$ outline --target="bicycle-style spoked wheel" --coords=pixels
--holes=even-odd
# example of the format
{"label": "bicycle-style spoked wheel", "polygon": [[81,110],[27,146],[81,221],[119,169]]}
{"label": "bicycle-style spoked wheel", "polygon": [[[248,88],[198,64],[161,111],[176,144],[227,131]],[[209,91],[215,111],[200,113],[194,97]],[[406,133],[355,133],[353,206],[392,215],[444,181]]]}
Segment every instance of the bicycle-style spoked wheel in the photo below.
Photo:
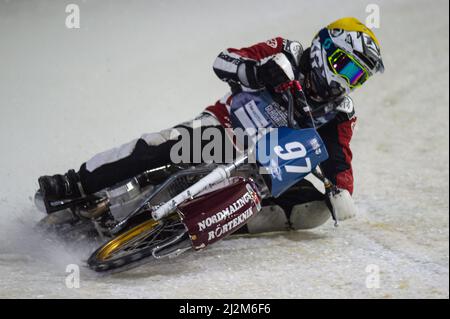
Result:
{"label": "bicycle-style spoked wheel", "polygon": [[153,252],[174,246],[186,239],[186,231],[183,224],[175,216],[164,221],[156,221],[152,219],[144,222],[126,231],[107,242],[94,252],[87,261],[90,268],[98,272],[103,272],[131,265],[145,258],[158,258]]}

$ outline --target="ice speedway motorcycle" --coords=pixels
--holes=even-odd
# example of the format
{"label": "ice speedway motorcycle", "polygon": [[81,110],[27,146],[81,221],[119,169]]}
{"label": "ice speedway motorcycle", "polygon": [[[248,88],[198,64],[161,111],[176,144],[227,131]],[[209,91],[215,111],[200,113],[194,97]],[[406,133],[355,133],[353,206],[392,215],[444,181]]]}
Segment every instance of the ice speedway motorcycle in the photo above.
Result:
{"label": "ice speedway motorcycle", "polygon": [[[321,173],[319,164],[328,158],[327,150],[315,128],[295,128],[294,112],[298,99],[293,98],[295,93],[302,92],[298,81],[293,81],[282,91],[289,104],[286,114],[288,125],[268,132],[257,140],[252,150],[242,153],[230,164],[168,165],[147,171],[117,185],[77,199],[64,201],[45,201],[39,190],[35,196],[36,206],[49,214],[38,223],[40,229],[54,230],[63,236],[79,237],[88,234],[95,235],[103,241],[102,245],[92,253],[87,262],[88,266],[95,271],[102,272],[120,269],[155,259],[174,257],[191,250],[201,250],[235,232],[261,211],[261,201],[266,198],[278,196],[309,174],[313,174],[323,182],[327,194],[332,194],[334,187]],[[254,93],[244,93],[245,98],[236,103],[277,103],[273,101],[264,102]],[[336,221],[332,205],[328,205],[332,216]]]}

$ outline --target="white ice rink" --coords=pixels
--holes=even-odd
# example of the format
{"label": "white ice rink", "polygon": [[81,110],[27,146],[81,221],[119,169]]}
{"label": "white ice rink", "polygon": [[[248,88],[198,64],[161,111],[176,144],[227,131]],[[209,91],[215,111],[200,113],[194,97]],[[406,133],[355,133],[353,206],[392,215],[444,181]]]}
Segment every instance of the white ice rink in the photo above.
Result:
{"label": "white ice rink", "polygon": [[[305,0],[279,1],[194,0],[110,1],[74,0],[81,9],[81,29],[70,30],[65,27],[65,1],[0,1],[0,298],[35,297],[88,298],[92,297],[205,298],[336,298],[449,298],[449,1],[358,1]],[[354,197],[359,210],[358,217],[334,229],[331,221],[316,230],[270,234],[226,240],[202,252],[108,276],[101,276],[84,267],[92,248],[61,244],[38,235],[31,229],[43,215],[34,208],[31,198],[37,186],[37,176],[64,172],[79,165],[94,154],[149,132],[165,128],[192,117],[224,94],[228,87],[213,74],[212,62],[223,48],[245,46],[277,36],[298,40],[306,47],[320,27],[343,16],[356,16],[364,22],[366,3],[378,3],[381,11],[381,28],[375,31],[381,42],[387,72],[371,79],[365,87],[353,95],[359,120],[352,144],[356,184]],[[70,289],[65,286],[67,264],[81,265],[80,289]],[[379,288],[367,288],[366,281],[371,264],[379,268]]]}

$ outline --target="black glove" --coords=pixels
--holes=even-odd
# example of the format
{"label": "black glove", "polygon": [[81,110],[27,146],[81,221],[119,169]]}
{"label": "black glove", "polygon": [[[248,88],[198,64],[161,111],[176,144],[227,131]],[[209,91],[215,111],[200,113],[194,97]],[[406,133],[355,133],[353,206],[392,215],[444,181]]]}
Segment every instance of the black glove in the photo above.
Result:
{"label": "black glove", "polygon": [[280,85],[287,82],[294,80],[294,75],[292,66],[285,56],[283,54],[279,54],[265,63],[257,67],[257,78],[258,82],[267,87],[272,88],[276,88]]}

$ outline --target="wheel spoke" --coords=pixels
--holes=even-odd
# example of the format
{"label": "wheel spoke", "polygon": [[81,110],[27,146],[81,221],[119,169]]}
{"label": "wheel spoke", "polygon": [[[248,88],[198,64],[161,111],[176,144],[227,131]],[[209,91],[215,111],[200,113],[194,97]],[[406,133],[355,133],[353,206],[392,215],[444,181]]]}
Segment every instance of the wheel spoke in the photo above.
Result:
{"label": "wheel spoke", "polygon": [[132,239],[116,251],[113,251],[108,258],[109,260],[122,258],[135,253],[142,250],[146,250],[152,247],[156,248],[159,245],[165,241],[169,238],[171,238],[173,234],[179,232],[181,228],[184,228],[183,224],[178,221],[170,222],[161,226],[158,226],[150,231],[139,235]]}

